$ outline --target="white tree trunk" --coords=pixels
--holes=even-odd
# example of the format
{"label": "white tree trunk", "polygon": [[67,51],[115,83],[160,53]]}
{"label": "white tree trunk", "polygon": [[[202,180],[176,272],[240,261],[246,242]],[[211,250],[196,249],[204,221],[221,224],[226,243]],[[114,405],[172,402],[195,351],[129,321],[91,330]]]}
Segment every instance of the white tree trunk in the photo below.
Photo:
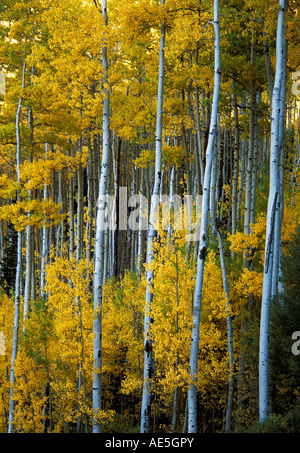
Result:
{"label": "white tree trunk", "polygon": [[[196,152],[198,156],[197,174],[200,166],[200,173],[199,177],[200,177],[199,185],[203,186],[204,170],[202,151],[201,132],[200,118],[200,114],[199,103],[200,105],[199,96],[199,92],[198,88],[196,88],[195,97],[196,109],[197,141],[197,145]],[[199,193],[200,195],[200,189],[199,191],[198,195]]]}
{"label": "white tree trunk", "polygon": [[222,273],[223,282],[223,286],[226,297],[226,302],[227,328],[228,347],[229,365],[229,381],[228,392],[227,405],[226,418],[225,431],[226,433],[230,432],[231,420],[233,405],[234,378],[234,360],[233,337],[233,332],[232,327],[231,316],[229,312],[230,301],[228,283],[226,270],[225,261],[224,251],[222,238],[219,231],[215,230],[218,239],[220,256],[221,267]]}
{"label": "white tree trunk", "polygon": [[193,433],[197,432],[197,373],[199,337],[200,316],[202,296],[202,292],[204,268],[207,251],[207,238],[209,210],[209,194],[214,148],[214,142],[217,126],[218,98],[219,100],[220,80],[221,71],[220,60],[219,25],[219,4],[218,0],[214,0],[214,56],[215,60],[214,65],[214,90],[212,104],[212,110],[208,143],[206,153],[206,164],[203,185],[202,213],[201,220],[200,241],[198,259],[193,311],[193,320],[191,341],[190,362],[190,376],[192,380],[188,392],[188,429],[189,433]]}
{"label": "white tree trunk", "polygon": [[267,216],[265,252],[263,287],[261,314],[260,335],[259,356],[259,415],[260,421],[265,420],[268,415],[269,407],[269,346],[269,320],[271,296],[273,265],[274,234],[276,227],[276,221],[279,217],[280,188],[279,173],[280,147],[280,122],[281,88],[284,70],[283,47],[284,18],[285,10],[285,0],[279,0],[279,8],[277,31],[276,56],[276,69],[274,85],[272,96],[271,136],[270,157],[270,180]]}
{"label": "white tree trunk", "polygon": [[287,47],[287,40],[284,38],[283,61],[283,70],[281,87],[280,100],[279,136],[279,182],[280,186],[279,197],[279,207],[278,214],[276,217],[274,237],[273,271],[272,274],[272,283],[271,298],[276,297],[280,291],[279,290],[282,286],[282,282],[279,282],[279,275],[281,272],[281,256],[282,252],[281,241],[281,229],[284,206],[284,160],[285,122],[285,109],[286,87],[286,69]]}
{"label": "white tree trunk", "polygon": [[[232,200],[232,228],[231,232],[234,236],[237,230],[237,212],[238,190],[239,163],[239,125],[238,110],[236,94],[233,92],[233,98],[234,120],[234,162],[233,177]],[[232,252],[232,256],[234,256],[234,252]],[[233,89],[234,91],[234,83],[233,85]]]}
{"label": "white tree trunk", "polygon": [[[74,177],[69,175],[69,188],[68,192],[69,204],[69,258],[70,260],[73,255],[74,251],[75,238],[74,237],[74,219],[75,215],[74,210]],[[72,152],[72,158],[73,156],[73,150]]]}
{"label": "white tree trunk", "polygon": [[[107,49],[104,36],[102,52],[102,63],[104,72],[103,85],[104,100],[103,105],[103,141],[102,160],[99,187],[98,206],[96,220],[95,245],[95,259],[93,281],[94,309],[94,323],[93,328],[94,332],[93,353],[94,362],[93,383],[93,410],[94,414],[93,429],[93,433],[101,433],[101,424],[97,416],[101,410],[102,365],[102,292],[103,286],[105,233],[104,229],[105,225],[106,203],[110,150],[109,143],[110,139],[109,135],[109,93],[107,88],[108,78],[108,68]],[[105,23],[107,27],[107,0],[104,0],[102,4],[102,13]]]}
{"label": "white tree trunk", "polygon": [[[9,407],[9,418],[8,433],[13,433],[14,413],[14,403],[13,396],[15,380],[14,367],[14,363],[17,355],[18,343],[19,321],[20,296],[21,286],[21,274],[22,252],[22,232],[18,230],[17,253],[16,280],[15,281],[15,297],[14,320],[13,336],[11,360],[10,377]],[[20,114],[22,103],[22,92],[18,104],[16,115],[16,163],[17,179],[20,183],[21,148],[20,143],[20,129],[19,131]],[[25,55],[24,55],[22,75],[22,90],[24,89],[25,83]]]}
{"label": "white tree trunk", "polygon": [[[153,261],[153,253],[152,249],[153,243],[156,233],[156,225],[159,202],[161,179],[162,134],[163,95],[164,77],[164,57],[165,35],[165,25],[162,23],[160,38],[159,65],[158,91],[157,100],[156,136],[155,157],[155,175],[153,191],[151,199],[147,248],[147,264],[151,265]],[[143,388],[140,432],[145,433],[149,432],[150,399],[151,385],[151,379],[153,366],[152,343],[150,330],[151,328],[151,307],[153,296],[152,292],[153,276],[153,270],[147,270],[147,281],[145,305],[144,324],[144,365]],[[164,0],[161,0],[161,5],[164,5]]]}
{"label": "white tree trunk", "polygon": [[[41,262],[40,283],[40,295],[43,299],[45,297],[44,290],[46,275],[47,253],[48,255],[48,239],[47,241],[48,235],[48,230],[46,226],[47,225],[43,225],[42,230],[42,247]],[[46,201],[47,199],[47,184],[44,184],[43,193],[43,200]],[[45,157],[47,160],[48,148],[48,144],[46,141],[45,146]]]}

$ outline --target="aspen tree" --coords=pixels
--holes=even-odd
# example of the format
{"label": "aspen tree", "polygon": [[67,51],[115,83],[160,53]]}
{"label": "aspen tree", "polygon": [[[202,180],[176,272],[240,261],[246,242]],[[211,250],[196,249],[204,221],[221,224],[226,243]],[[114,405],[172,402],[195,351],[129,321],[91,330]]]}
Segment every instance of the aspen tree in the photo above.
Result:
{"label": "aspen tree", "polygon": [[[44,289],[46,277],[46,269],[48,254],[48,229],[45,224],[43,224],[42,231],[42,238],[41,257],[40,280],[40,295],[42,298],[45,297]],[[43,192],[43,200],[46,201],[47,199],[48,194],[47,185],[48,184],[44,183]],[[45,142],[45,159],[47,159],[48,151],[48,144],[49,143]]]}
{"label": "aspen tree", "polygon": [[199,96],[199,90],[197,86],[195,93],[196,115],[196,124],[197,130],[196,134],[197,138],[196,157],[197,155],[196,164],[197,164],[196,171],[197,177],[200,181],[197,181],[199,187],[198,192],[199,195],[200,193],[200,187],[202,188],[203,183],[204,167],[203,163],[202,146],[201,128],[200,119],[200,110],[199,103],[200,105]]}
{"label": "aspen tree", "polygon": [[225,432],[227,433],[230,432],[233,406],[234,379],[234,360],[233,337],[233,332],[230,311],[230,300],[228,282],[226,270],[224,251],[222,238],[220,232],[215,229],[215,233],[217,236],[219,247],[221,265],[223,282],[224,291],[226,296],[226,302],[227,328],[228,345],[229,367],[229,377],[228,394],[226,416]]}
{"label": "aspen tree", "polygon": [[[32,227],[29,223],[26,227],[26,264],[25,279],[24,302],[23,316],[25,321],[28,314],[29,308],[29,303],[31,291],[32,263]],[[30,188],[29,193],[29,200],[31,199],[32,193],[31,195],[32,190]],[[28,219],[30,219],[30,210],[27,215]],[[30,158],[29,162],[32,159]]]}
{"label": "aspen tree", "polygon": [[88,204],[87,208],[88,210],[87,214],[86,227],[86,236],[87,234],[86,243],[86,249],[85,253],[87,264],[88,274],[87,276],[89,281],[89,265],[91,260],[92,240],[93,223],[94,203],[94,168],[93,155],[93,151],[90,138],[88,136],[88,150],[87,173],[87,196]]}
{"label": "aspen tree", "polygon": [[271,298],[276,297],[282,290],[282,281],[280,281],[282,252],[281,229],[284,207],[284,165],[285,143],[286,110],[285,106],[286,94],[286,71],[287,49],[287,40],[284,35],[283,42],[283,70],[280,97],[280,108],[279,131],[279,182],[280,186],[279,197],[279,208],[278,215],[276,218],[274,233],[274,249],[273,260],[272,283]]}
{"label": "aspen tree", "polygon": [[259,353],[259,418],[261,422],[266,419],[269,413],[269,323],[272,282],[273,266],[277,266],[276,272],[278,273],[278,261],[274,264],[273,255],[276,244],[274,243],[276,227],[276,223],[280,220],[279,216],[280,194],[280,177],[279,173],[280,153],[280,114],[282,87],[284,71],[284,30],[285,0],[279,0],[279,7],[277,27],[276,58],[276,68],[274,84],[272,96],[271,121],[270,169],[269,197],[268,199],[267,218],[263,281],[263,288],[261,310],[260,332]]}
{"label": "aspen tree", "polygon": [[75,242],[74,233],[75,226],[74,225],[74,215],[75,217],[74,208],[74,178],[71,174],[71,170],[69,170],[69,185],[68,189],[69,207],[69,258],[70,260],[74,252],[74,246]]}
{"label": "aspen tree", "polygon": [[237,205],[238,197],[238,187],[239,165],[239,154],[240,156],[239,145],[240,138],[239,129],[239,122],[237,101],[237,97],[234,91],[235,86],[233,82],[232,86],[233,88],[233,99],[234,121],[234,163],[233,176],[232,199],[232,226],[231,230],[232,234],[235,234],[237,230],[237,224],[238,214],[237,209],[238,209]]}
{"label": "aspen tree", "polygon": [[[24,316],[24,322],[26,318],[29,310],[29,302],[31,293],[32,275],[33,261],[32,238],[32,227],[29,223],[26,227],[26,265],[25,280],[24,303],[24,310],[23,308]],[[31,149],[33,141],[33,113],[31,109],[28,109],[28,118],[29,140],[29,144],[30,150],[29,149],[28,163],[32,162],[32,149]],[[33,190],[29,189],[28,197],[30,201],[32,198],[32,191]],[[29,210],[27,216],[29,220],[31,215],[31,214]],[[30,75],[34,74],[34,70],[33,68]]]}
{"label": "aspen tree", "polygon": [[[83,202],[84,204],[83,195],[83,172],[82,163],[80,159],[80,162],[77,171],[77,186],[78,190],[77,209],[77,214],[76,247],[76,257],[77,263],[81,259],[83,252],[83,229],[84,215],[83,211],[84,209]],[[82,149],[82,137],[79,141],[79,155],[81,159]]]}
{"label": "aspen tree", "polygon": [[[245,173],[246,164],[246,160],[248,153],[248,144],[246,140],[242,140],[241,147],[241,162],[239,174],[239,186],[238,190],[237,211],[237,222],[239,222],[241,217],[241,206],[244,189]],[[243,111],[243,115],[245,115],[245,108],[243,108],[242,113]],[[245,106],[243,101],[242,107],[246,107]],[[246,93],[245,95],[245,103],[246,101]]]}
{"label": "aspen tree", "polygon": [[106,33],[108,24],[107,7],[107,0],[102,1],[102,12],[104,24],[104,29],[102,49],[103,81],[103,92],[104,96],[103,105],[103,121],[102,125],[103,131],[103,142],[101,170],[98,194],[95,239],[95,257],[93,281],[94,311],[94,341],[93,346],[94,362],[93,385],[93,408],[94,414],[93,429],[93,433],[101,433],[101,424],[99,420],[100,413],[102,409],[101,400],[102,374],[102,293],[103,287],[104,265],[105,230],[104,230],[106,210],[106,201],[108,182],[108,175],[110,155],[109,111],[108,67],[108,60],[106,38]]}
{"label": "aspen tree", "polygon": [[[22,231],[18,231],[17,250],[17,261],[15,285],[15,302],[14,317],[13,338],[11,359],[10,378],[9,408],[9,418],[8,433],[13,433],[14,425],[14,409],[15,405],[13,397],[15,378],[14,366],[17,355],[18,345],[19,317],[21,285],[21,276],[22,254]],[[16,157],[17,179],[19,183],[20,181],[21,148],[20,139],[20,115],[23,98],[23,93],[22,91],[18,103],[16,115]],[[26,57],[26,53],[24,52],[22,75],[22,85],[21,90],[23,91],[25,85]]]}
{"label": "aspen tree", "polygon": [[[165,25],[163,21],[161,26],[160,35],[159,64],[158,89],[157,94],[157,108],[156,125],[155,148],[155,166],[154,185],[151,199],[148,236],[147,249],[147,265],[149,266],[153,261],[153,247],[156,230],[157,215],[159,206],[159,199],[161,180],[162,162],[162,125],[164,76],[165,72],[164,67],[165,63],[164,58],[165,36]],[[149,424],[151,393],[151,379],[153,371],[153,356],[151,334],[151,305],[153,297],[152,289],[153,269],[147,269],[147,282],[145,303],[144,326],[144,364],[143,387],[140,432],[145,433],[149,432]],[[161,0],[160,5],[162,9],[165,1]]]}
{"label": "aspen tree", "polygon": [[200,236],[199,252],[198,256],[196,281],[193,310],[193,320],[191,341],[190,362],[190,373],[191,381],[188,392],[188,432],[193,433],[197,432],[197,375],[198,355],[199,339],[200,317],[205,259],[207,254],[207,236],[208,232],[210,185],[211,176],[214,153],[214,144],[217,126],[218,106],[221,73],[220,56],[219,25],[219,4],[218,0],[214,0],[214,18],[213,22],[214,26],[214,89],[212,103],[212,108],[208,142],[206,152],[206,165],[204,174],[202,208]]}

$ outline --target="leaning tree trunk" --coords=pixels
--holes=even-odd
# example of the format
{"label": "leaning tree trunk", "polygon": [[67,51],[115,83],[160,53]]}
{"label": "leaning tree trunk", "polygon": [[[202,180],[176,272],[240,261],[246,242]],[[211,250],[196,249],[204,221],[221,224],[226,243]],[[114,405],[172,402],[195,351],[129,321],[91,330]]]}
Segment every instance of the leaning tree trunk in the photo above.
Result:
{"label": "leaning tree trunk", "polygon": [[[283,52],[284,42],[283,38],[284,26],[285,0],[279,0],[279,8],[277,31],[276,56],[276,69],[274,85],[272,96],[270,163],[270,178],[267,217],[265,251],[264,266],[260,332],[259,359],[259,415],[260,421],[265,420],[268,415],[269,407],[269,339],[269,321],[271,297],[272,277],[274,263],[273,261],[274,239],[274,234],[276,230],[276,224],[280,219],[279,215],[280,201],[280,183],[279,172],[280,150],[280,117],[281,95],[281,86],[283,81],[284,65]],[[276,266],[279,266],[277,261]],[[276,269],[277,274],[279,269]]]}
{"label": "leaning tree trunk", "polygon": [[[94,332],[93,353],[94,362],[93,383],[93,411],[94,415],[93,426],[93,433],[101,433],[101,422],[100,418],[101,408],[102,366],[102,299],[104,262],[105,230],[104,232],[106,209],[106,200],[107,192],[110,151],[109,143],[110,139],[109,134],[109,93],[107,88],[108,80],[108,68],[107,49],[104,36],[104,41],[102,51],[102,63],[104,72],[103,85],[104,100],[103,105],[103,145],[101,170],[99,186],[96,221],[95,244],[94,252],[95,258],[93,281],[94,311],[94,323],[93,328]],[[105,23],[105,28],[107,25],[107,0],[104,0],[102,4],[102,13]]]}
{"label": "leaning tree trunk", "polygon": [[193,320],[191,341],[190,362],[190,376],[191,380],[188,392],[188,429],[189,433],[193,433],[197,432],[197,374],[198,354],[199,338],[200,316],[202,297],[202,292],[204,268],[207,251],[207,240],[209,213],[210,183],[214,150],[214,142],[217,126],[218,101],[219,97],[221,68],[220,63],[219,25],[219,4],[218,0],[214,0],[214,38],[215,42],[214,47],[214,88],[208,145],[206,151],[206,164],[203,185],[202,214],[201,220],[200,239],[194,300],[193,311]]}
{"label": "leaning tree trunk", "polygon": [[[152,249],[156,232],[156,224],[159,205],[159,200],[161,180],[161,166],[162,144],[162,124],[163,102],[164,68],[165,25],[162,23],[160,38],[159,65],[158,93],[157,98],[156,138],[155,159],[155,175],[153,191],[151,199],[147,251],[147,265],[151,266],[154,257]],[[153,271],[148,268],[147,273],[147,281],[145,305],[144,326],[144,366],[143,389],[141,415],[141,422],[140,429],[141,433],[147,433],[149,430],[149,424],[150,404],[151,380],[153,365],[152,343],[150,330],[151,326],[151,307],[153,296],[152,290],[153,278]],[[161,5],[164,5],[164,0],[161,0]]]}

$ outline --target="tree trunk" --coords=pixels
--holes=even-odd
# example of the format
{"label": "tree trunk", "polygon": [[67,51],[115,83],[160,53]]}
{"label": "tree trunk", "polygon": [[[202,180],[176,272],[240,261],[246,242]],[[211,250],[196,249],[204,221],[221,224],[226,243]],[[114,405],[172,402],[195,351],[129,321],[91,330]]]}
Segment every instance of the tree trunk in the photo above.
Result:
{"label": "tree trunk", "polygon": [[[83,170],[81,162],[80,163],[77,170],[77,188],[78,192],[77,203],[77,218],[76,241],[76,258],[77,264],[82,257],[83,251],[83,232],[84,212],[83,189]],[[79,153],[81,158],[82,148],[82,139],[80,139],[79,148]]]}
{"label": "tree trunk", "polygon": [[[40,294],[41,298],[45,297],[44,289],[46,277],[46,270],[48,251],[48,230],[45,224],[43,224],[42,231],[42,245],[41,262],[40,283]],[[45,202],[47,199],[47,184],[44,184],[43,191],[43,201]],[[48,143],[45,143],[45,157],[47,160],[48,148]]]}
{"label": "tree trunk", "polygon": [[279,0],[279,7],[277,31],[276,56],[276,69],[274,85],[272,96],[271,136],[270,157],[270,179],[267,215],[265,251],[262,300],[261,311],[260,337],[259,352],[259,418],[261,422],[267,418],[269,410],[269,319],[271,298],[272,274],[275,270],[278,274],[278,270],[274,267],[279,265],[273,261],[274,243],[274,232],[276,229],[276,224],[279,220],[280,188],[279,172],[280,150],[280,115],[281,99],[284,70],[284,60],[283,56],[284,42],[283,36],[284,28],[285,0]]}
{"label": "tree trunk", "polygon": [[[109,92],[107,88],[108,80],[108,66],[107,49],[105,41],[105,31],[104,33],[102,52],[102,63],[104,72],[103,81],[103,91],[104,95],[103,110],[103,143],[102,160],[99,187],[98,207],[96,221],[95,244],[95,259],[93,281],[94,309],[94,324],[93,328],[94,332],[93,355],[94,361],[93,384],[93,411],[94,415],[93,426],[93,433],[101,433],[101,422],[99,418],[102,407],[101,402],[102,372],[102,291],[103,285],[105,232],[104,228],[106,211],[106,202],[108,178],[110,151],[109,114]],[[107,0],[104,0],[102,4],[102,13],[105,24],[107,28]]]}
{"label": "tree trunk", "polygon": [[221,73],[220,60],[219,25],[219,5],[218,0],[214,0],[214,60],[214,88],[208,145],[206,151],[206,164],[204,176],[203,187],[202,214],[201,220],[200,241],[197,268],[197,272],[193,310],[193,320],[191,341],[190,362],[190,371],[191,383],[188,390],[188,429],[189,433],[197,433],[197,372],[198,356],[199,338],[200,316],[202,297],[202,292],[204,268],[207,251],[208,218],[209,214],[209,194],[214,148],[214,142],[217,126],[217,120],[218,104],[220,85],[220,77]]}
{"label": "tree trunk", "polygon": [[[15,407],[13,396],[15,380],[14,365],[17,354],[18,344],[19,322],[20,296],[21,292],[21,277],[22,255],[22,232],[18,230],[17,255],[16,277],[15,282],[15,296],[14,319],[12,350],[11,358],[10,379],[9,404],[9,420],[8,433],[13,433],[14,425],[14,405]],[[22,103],[22,94],[20,95],[16,115],[16,158],[17,180],[19,184],[20,182],[21,149],[20,140],[20,131],[19,127],[20,119],[20,114]],[[24,56],[22,75],[22,90],[24,89],[25,83],[25,54]],[[19,193],[17,197],[19,200]]]}
{"label": "tree trunk", "polygon": [[[238,113],[237,100],[236,95],[234,91],[234,84],[233,87],[233,98],[234,120],[234,162],[233,175],[232,198],[232,202],[231,206],[232,212],[232,216],[231,233],[234,235],[237,231],[237,220],[238,216],[237,212],[238,200],[238,187],[239,165],[239,122]],[[232,256],[234,257],[234,252],[232,252]]]}
{"label": "tree trunk", "polygon": [[232,327],[231,316],[229,312],[230,301],[228,283],[226,270],[225,261],[224,251],[222,238],[219,231],[215,230],[218,239],[220,256],[221,265],[223,282],[224,291],[226,296],[226,303],[227,327],[228,346],[229,362],[229,379],[228,392],[227,405],[226,418],[225,431],[226,433],[230,432],[232,411],[233,407],[234,376],[234,361],[233,338],[233,334]]}
{"label": "tree trunk", "polygon": [[69,175],[69,191],[68,195],[69,199],[69,259],[71,258],[74,252],[74,246],[75,242],[74,235],[74,187],[74,180],[73,176]]}
{"label": "tree trunk", "polygon": [[273,266],[272,283],[271,298],[276,297],[280,291],[279,291],[283,282],[279,282],[279,276],[281,272],[281,257],[282,253],[281,234],[281,228],[283,216],[284,206],[284,154],[285,154],[284,150],[286,117],[285,113],[286,85],[286,69],[287,47],[287,41],[284,37],[283,46],[283,71],[281,87],[280,100],[279,139],[279,182],[280,186],[279,197],[279,205],[278,218],[276,219],[274,237],[274,247]]}
{"label": "tree trunk", "polygon": [[[161,180],[161,166],[162,144],[162,125],[163,103],[164,71],[164,57],[165,35],[165,24],[163,23],[161,27],[160,38],[159,65],[159,76],[158,83],[157,106],[156,129],[155,164],[155,174],[154,185],[151,200],[148,237],[147,250],[147,264],[151,266],[154,258],[152,248],[156,232],[156,224],[159,205],[159,200]],[[140,433],[149,433],[150,400],[151,384],[151,378],[153,371],[153,365],[152,342],[150,328],[151,330],[151,307],[153,296],[152,290],[153,280],[153,272],[151,269],[147,271],[147,281],[145,307],[144,322],[144,365],[143,388]],[[164,0],[161,0],[161,6],[164,5]]]}
{"label": "tree trunk", "polygon": [[[198,190],[198,194],[200,194],[201,189],[203,185],[204,171],[203,159],[202,152],[201,129],[200,120],[199,95],[199,91],[197,87],[196,89],[195,96],[196,112],[196,116],[197,138],[197,145],[196,149],[197,157],[197,167],[196,171],[197,177],[199,174],[199,179],[198,184],[199,188]],[[199,167],[200,169],[200,176],[199,173]]]}

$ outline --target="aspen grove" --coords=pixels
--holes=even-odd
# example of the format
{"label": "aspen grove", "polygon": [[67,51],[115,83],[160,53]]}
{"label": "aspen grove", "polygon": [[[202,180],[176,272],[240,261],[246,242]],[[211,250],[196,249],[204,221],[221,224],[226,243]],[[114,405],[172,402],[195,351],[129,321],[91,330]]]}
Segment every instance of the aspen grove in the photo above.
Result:
{"label": "aspen grove", "polygon": [[134,0],[0,0],[0,433],[169,433],[300,432],[300,191],[300,5],[298,0]]}

